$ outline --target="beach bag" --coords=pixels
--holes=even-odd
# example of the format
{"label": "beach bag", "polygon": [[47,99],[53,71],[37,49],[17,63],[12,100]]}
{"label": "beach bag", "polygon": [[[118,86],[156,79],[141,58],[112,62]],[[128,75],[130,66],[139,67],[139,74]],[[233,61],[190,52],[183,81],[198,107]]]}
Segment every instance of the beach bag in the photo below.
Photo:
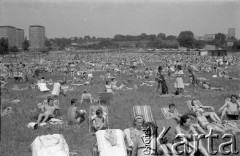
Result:
{"label": "beach bag", "polygon": [[69,148],[63,136],[64,135],[58,134],[54,134],[52,135],[38,136],[33,142],[31,145],[32,152],[32,156],[69,156]]}

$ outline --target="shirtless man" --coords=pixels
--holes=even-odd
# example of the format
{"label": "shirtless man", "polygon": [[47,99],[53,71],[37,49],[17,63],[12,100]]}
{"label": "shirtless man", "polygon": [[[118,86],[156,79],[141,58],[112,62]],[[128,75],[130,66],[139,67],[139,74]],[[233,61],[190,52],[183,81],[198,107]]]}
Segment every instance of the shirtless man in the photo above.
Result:
{"label": "shirtless man", "polygon": [[81,96],[81,103],[82,105],[84,101],[86,101],[90,102],[91,105],[93,102],[93,100],[91,94],[87,92],[89,91],[85,90],[84,90],[83,94]]}
{"label": "shirtless man", "polygon": [[71,105],[68,110],[68,115],[69,123],[72,124],[80,124],[85,120],[85,116],[84,116],[86,112],[87,111],[81,110],[77,110],[76,103],[77,103],[77,99],[72,99],[71,101]]}
{"label": "shirtless man", "polygon": [[209,156],[208,152],[207,151],[204,147],[201,142],[201,139],[199,142],[198,147],[193,146],[196,145],[197,145],[196,140],[195,141],[193,137],[194,133],[196,135],[198,134],[195,129],[191,126],[191,120],[189,116],[187,115],[182,115],[180,119],[180,123],[175,129],[176,134],[183,140],[186,145],[187,146],[193,150],[190,152],[190,156],[194,156],[194,155],[196,148],[205,156]]}
{"label": "shirtless man", "polygon": [[231,95],[231,101],[227,101],[219,110],[220,113],[221,111],[221,119],[223,119],[226,114],[239,114],[240,110],[240,103],[237,99],[239,98],[235,95]]}

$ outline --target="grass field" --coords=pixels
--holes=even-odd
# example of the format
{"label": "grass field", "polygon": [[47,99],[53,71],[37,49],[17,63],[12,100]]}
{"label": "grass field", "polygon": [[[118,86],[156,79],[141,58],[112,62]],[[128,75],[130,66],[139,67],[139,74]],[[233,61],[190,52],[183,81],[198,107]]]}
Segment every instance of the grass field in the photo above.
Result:
{"label": "grass field", "polygon": [[[36,104],[43,101],[45,99],[40,96],[45,94],[35,90],[15,91],[10,90],[13,84],[11,79],[9,81],[8,87],[11,95],[7,94],[2,95],[2,99],[7,99],[15,97],[21,100],[21,104],[9,104],[2,102],[2,107],[11,106],[14,108],[14,113],[10,116],[2,118],[1,132],[0,155],[5,156],[30,156],[29,146],[37,136],[58,133],[62,134],[66,140],[71,151],[79,152],[79,156],[90,156],[91,154],[92,146],[95,140],[88,132],[87,121],[82,124],[84,128],[80,131],[76,132],[71,131],[71,132],[52,129],[46,129],[40,128],[36,130],[32,130],[25,127],[28,123],[33,121],[31,118],[32,114],[29,110],[36,108]],[[160,108],[167,106],[171,103],[175,103],[180,113],[183,114],[189,110],[189,109],[185,102],[190,98],[164,98],[155,95],[155,88],[144,86],[134,90],[120,91],[116,91],[116,93],[109,108],[109,124],[112,129],[124,129],[132,125],[133,111],[133,105],[150,105],[155,120],[160,120],[164,119]],[[210,79],[212,86],[219,87],[224,87],[225,91],[211,91],[213,90],[204,91],[198,90],[198,97],[204,105],[212,105],[217,111],[224,102],[224,98],[232,94],[240,94],[240,80],[229,80],[221,78],[211,78],[212,74],[208,73],[198,74],[201,76]],[[98,97],[98,92],[103,91],[105,82],[99,78],[99,73],[94,73],[94,86],[85,86],[81,87],[80,91],[69,92],[67,97],[60,96],[59,98],[61,110],[64,119],[66,119],[67,110],[70,104],[70,100],[73,98],[79,98],[86,87],[94,97]],[[170,92],[174,92],[173,84],[175,80],[174,78],[168,78],[165,75]],[[42,74],[47,80],[50,78],[54,80],[64,79],[62,75],[59,76],[55,75]],[[234,77],[239,76],[240,70],[240,66],[235,66],[230,74]],[[193,95],[193,89],[191,87],[186,87],[186,94]],[[237,147],[240,151],[240,137],[237,135]],[[213,148],[217,149],[217,145],[223,140],[219,139]],[[184,78],[185,83],[189,83],[189,77]],[[125,76],[120,79],[127,79]],[[20,86],[25,86],[28,84],[23,84]],[[87,112],[89,111],[87,107]]]}

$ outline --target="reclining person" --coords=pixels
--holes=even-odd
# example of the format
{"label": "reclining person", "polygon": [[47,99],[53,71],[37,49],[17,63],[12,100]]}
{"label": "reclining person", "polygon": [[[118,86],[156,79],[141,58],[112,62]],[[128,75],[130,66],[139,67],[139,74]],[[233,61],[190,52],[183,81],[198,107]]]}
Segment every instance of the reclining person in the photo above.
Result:
{"label": "reclining person", "polygon": [[[58,107],[53,104],[53,100],[54,101],[52,98],[48,98],[47,102],[47,106],[46,104],[42,109],[42,113],[39,114],[38,119],[36,123],[36,124],[40,124],[41,120],[42,120],[42,124],[43,123],[46,122],[49,118],[50,117],[54,117],[55,115],[54,116],[54,112],[56,109],[60,109]],[[42,119],[43,117],[44,117],[43,121]]]}
{"label": "reclining person", "polygon": [[68,114],[69,124],[80,124],[85,121],[85,115],[86,111],[84,110],[78,110],[76,106],[77,100],[78,99],[72,99],[71,101],[71,105],[68,110]]}
{"label": "reclining person", "polygon": [[213,90],[217,90],[221,91],[225,89],[223,88],[213,87],[209,84],[206,84],[208,83],[204,81],[202,84],[202,89],[208,89]]}
{"label": "reclining person", "polygon": [[200,102],[199,104],[199,100],[195,99],[193,99],[191,103],[191,105],[193,109],[194,112],[200,111],[201,112],[203,116],[208,116],[215,122],[221,123],[222,122],[220,118],[219,118],[215,112],[207,112],[202,108],[209,108],[213,109],[213,107],[211,106],[203,106]]}
{"label": "reclining person", "polygon": [[212,131],[218,132],[224,134],[226,131],[231,130],[233,129],[224,127],[224,125],[217,123],[209,123],[209,122],[206,117],[202,115],[200,111],[197,111],[196,113],[197,119],[202,127],[208,130],[209,133],[212,128],[214,130]]}
{"label": "reclining person", "polygon": [[93,127],[95,131],[101,130],[104,129],[105,124],[105,120],[107,119],[104,118],[102,109],[98,109],[97,111],[96,109],[96,116],[92,119],[93,123],[93,126],[95,127]]}
{"label": "reclining person", "polygon": [[167,113],[166,114],[167,117],[176,119],[178,123],[180,121],[180,117],[181,115],[175,112],[176,108],[176,105],[172,103],[173,104],[169,104],[169,109]]}
{"label": "reclining person", "polygon": [[235,95],[231,95],[231,100],[226,102],[219,110],[220,113],[221,111],[221,119],[223,119],[226,114],[239,114],[240,110],[240,102],[238,101],[238,97]]}

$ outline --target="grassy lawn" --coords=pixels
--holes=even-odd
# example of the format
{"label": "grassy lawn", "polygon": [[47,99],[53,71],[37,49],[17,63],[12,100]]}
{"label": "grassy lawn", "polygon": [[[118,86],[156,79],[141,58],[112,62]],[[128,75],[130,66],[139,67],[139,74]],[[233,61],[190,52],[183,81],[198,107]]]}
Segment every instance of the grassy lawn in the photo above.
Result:
{"label": "grassy lawn", "polygon": [[[37,136],[58,133],[62,134],[66,140],[71,151],[75,151],[82,156],[90,156],[92,152],[91,151],[95,138],[89,134],[88,129],[87,120],[83,124],[83,129],[77,132],[71,131],[65,131],[53,129],[46,129],[40,128],[36,130],[31,130],[26,127],[27,123],[35,121],[31,117],[33,114],[29,110],[36,108],[36,104],[45,100],[41,96],[45,94],[37,90],[15,91],[10,90],[13,84],[12,80],[9,80],[8,88],[11,95],[4,94],[1,99],[7,99],[13,97],[15,97],[21,100],[21,104],[7,104],[3,102],[2,103],[3,108],[7,106],[12,106],[14,109],[14,113],[8,117],[2,117],[1,133],[0,155],[5,156],[30,156],[29,146]],[[160,120],[165,119],[160,108],[168,106],[168,104],[173,103],[177,106],[179,113],[183,114],[189,110],[186,101],[190,98],[164,98],[155,95],[155,88],[144,86],[133,90],[121,91],[117,91],[109,108],[109,124],[112,129],[124,129],[132,125],[133,111],[133,105],[150,105],[155,120]],[[224,98],[232,94],[240,94],[240,80],[230,80],[222,78],[212,78],[210,73],[203,73],[198,75],[210,79],[212,86],[219,87],[224,87],[225,91],[211,91],[213,90],[204,91],[198,90],[198,97],[204,105],[212,105],[217,111],[224,103]],[[85,88],[89,90],[95,98],[98,96],[98,92],[103,91],[105,82],[98,76],[103,73],[94,73],[94,86],[82,86],[79,91],[75,91],[69,92],[67,97],[60,96],[59,98],[61,110],[64,119],[66,120],[67,110],[70,105],[70,101],[73,97],[79,99]],[[169,78],[165,76],[170,92],[174,92],[173,84],[176,78]],[[51,78],[55,80],[63,79],[63,75],[56,75],[40,74],[47,79]],[[236,77],[240,72],[240,66],[234,66],[230,74]],[[193,96],[193,89],[191,87],[186,87],[186,94]],[[240,137],[237,135],[237,147],[240,151]],[[217,149],[217,145],[223,140],[219,139],[215,144],[214,148]],[[126,80],[128,78],[123,76],[116,81]],[[185,83],[189,83],[189,77],[184,78]],[[20,86],[25,86],[30,84],[24,84]],[[88,113],[89,106],[87,110]],[[185,71],[186,75],[187,71]]]}

